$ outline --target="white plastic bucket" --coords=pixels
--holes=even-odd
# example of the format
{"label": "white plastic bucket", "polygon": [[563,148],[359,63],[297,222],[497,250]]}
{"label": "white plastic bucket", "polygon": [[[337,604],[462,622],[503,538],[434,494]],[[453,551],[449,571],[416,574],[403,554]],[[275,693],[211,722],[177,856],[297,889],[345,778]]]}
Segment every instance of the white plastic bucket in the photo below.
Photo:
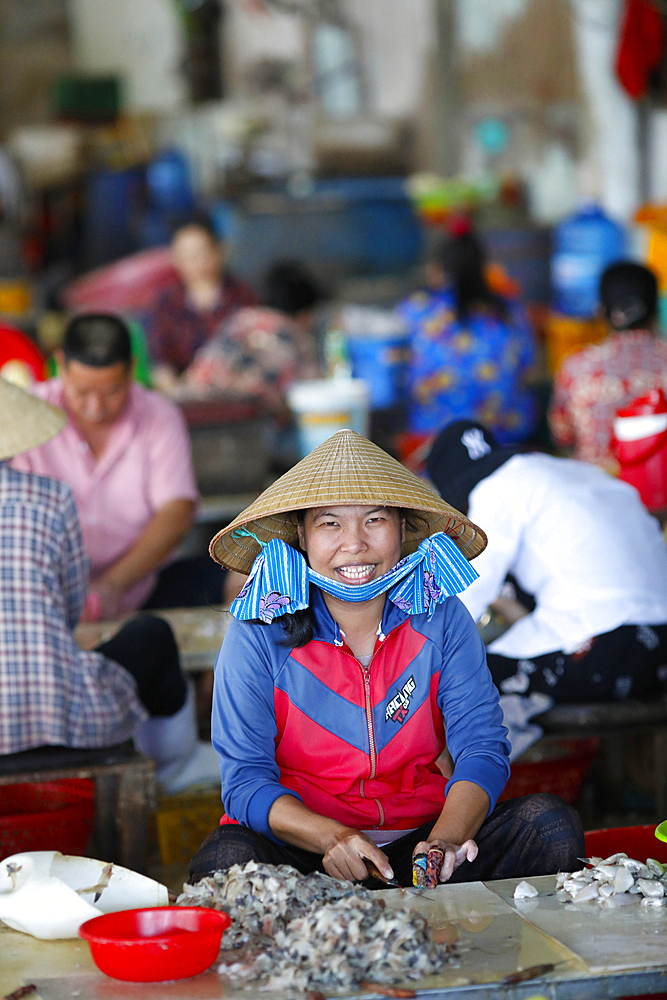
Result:
{"label": "white plastic bucket", "polygon": [[361,379],[319,379],[295,383],[287,392],[288,404],[295,416],[299,433],[301,458],[308,454],[339,430],[349,428],[368,437],[369,425],[369,387],[366,381]]}

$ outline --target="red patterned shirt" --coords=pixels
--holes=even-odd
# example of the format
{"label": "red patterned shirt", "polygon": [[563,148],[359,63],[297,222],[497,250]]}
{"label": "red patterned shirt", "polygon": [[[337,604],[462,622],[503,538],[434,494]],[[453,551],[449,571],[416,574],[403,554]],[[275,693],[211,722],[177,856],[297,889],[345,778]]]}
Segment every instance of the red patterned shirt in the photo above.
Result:
{"label": "red patterned shirt", "polygon": [[318,377],[315,338],[306,333],[287,315],[266,307],[251,307],[238,310],[196,354],[185,375],[187,381],[200,395],[231,394],[260,400],[271,410],[280,410],[284,405],[284,391],[296,380]]}
{"label": "red patterned shirt", "polygon": [[645,330],[633,330],[611,335],[603,342],[589,346],[566,358],[557,373],[549,414],[549,426],[557,445],[568,447],[573,445],[576,458],[594,463],[612,471],[617,471],[617,463],[611,450],[612,424],[618,409],[655,388],[662,387],[667,393],[667,342]]}

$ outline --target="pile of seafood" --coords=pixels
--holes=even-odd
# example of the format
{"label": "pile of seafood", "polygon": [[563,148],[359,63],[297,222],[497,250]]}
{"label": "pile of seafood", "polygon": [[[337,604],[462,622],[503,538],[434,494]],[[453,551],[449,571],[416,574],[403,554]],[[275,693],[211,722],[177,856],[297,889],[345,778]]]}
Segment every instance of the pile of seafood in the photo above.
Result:
{"label": "pile of seafood", "polygon": [[559,873],[556,878],[557,898],[561,901],[585,902],[592,899],[607,907],[615,908],[641,900],[643,905],[658,907],[667,905],[667,868],[655,859],[649,858],[644,863],[628,857],[625,853],[616,853],[605,859],[595,857],[585,859],[590,866],[574,873]]}
{"label": "pile of seafood", "polygon": [[426,919],[415,911],[388,909],[380,896],[349,882],[342,882],[320,873],[304,876],[288,865],[273,866],[250,862],[204,878],[194,885],[185,885],[176,905],[208,907],[228,911],[233,923],[224,933],[221,947],[226,953],[218,971],[235,986],[259,981],[268,989],[339,989],[366,982],[395,983],[436,973],[448,960],[447,950],[431,941]]}

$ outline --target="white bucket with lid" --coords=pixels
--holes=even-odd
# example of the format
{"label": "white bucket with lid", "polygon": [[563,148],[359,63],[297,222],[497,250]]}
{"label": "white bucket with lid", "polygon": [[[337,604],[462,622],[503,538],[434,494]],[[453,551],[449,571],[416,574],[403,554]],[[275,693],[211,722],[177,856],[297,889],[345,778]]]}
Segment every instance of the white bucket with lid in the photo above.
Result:
{"label": "white bucket with lid", "polygon": [[339,430],[349,428],[367,437],[369,430],[369,385],[364,379],[319,379],[297,382],[287,392],[287,402],[295,417],[299,433],[300,453],[303,458]]}

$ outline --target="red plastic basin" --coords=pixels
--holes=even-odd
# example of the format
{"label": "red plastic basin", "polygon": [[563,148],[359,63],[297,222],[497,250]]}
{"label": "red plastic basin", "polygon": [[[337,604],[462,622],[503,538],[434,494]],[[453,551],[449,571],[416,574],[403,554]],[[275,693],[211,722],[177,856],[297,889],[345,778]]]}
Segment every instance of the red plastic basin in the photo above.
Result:
{"label": "red plastic basin", "polygon": [[228,914],[210,909],[191,907],[160,907],[156,908],[136,909],[101,915],[83,923],[78,934],[88,942],[94,962],[102,972],[117,979],[136,982],[152,982],[179,979],[197,975],[209,968],[218,955],[222,934],[232,921]]}
{"label": "red plastic basin", "polygon": [[667,865],[667,844],[658,840],[654,835],[656,824],[594,830],[585,832],[586,857],[601,857],[605,858],[617,852],[623,852],[634,859],[644,862],[647,857],[651,857]]}

